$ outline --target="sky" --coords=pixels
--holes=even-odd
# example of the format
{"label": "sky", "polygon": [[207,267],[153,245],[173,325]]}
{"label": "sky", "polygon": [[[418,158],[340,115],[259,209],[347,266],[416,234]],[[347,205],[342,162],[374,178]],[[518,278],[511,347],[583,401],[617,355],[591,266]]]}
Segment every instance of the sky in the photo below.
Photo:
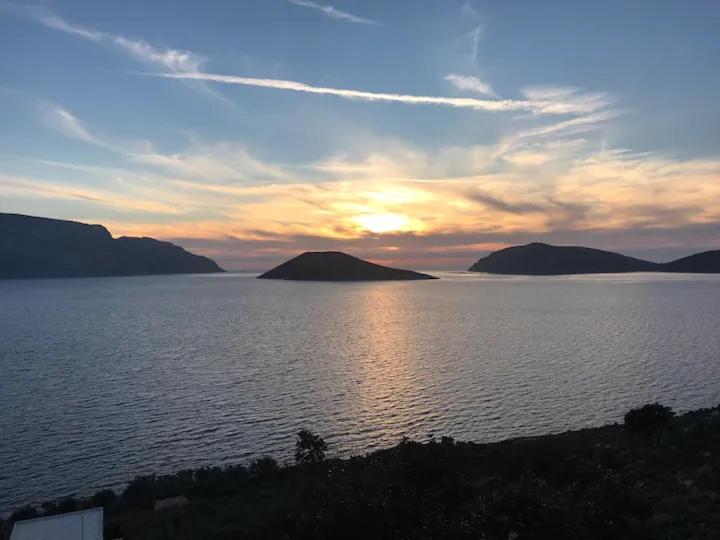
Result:
{"label": "sky", "polygon": [[533,241],[604,248],[659,261],[720,247],[720,1],[639,1],[332,0],[144,1],[0,1],[0,211],[104,224],[114,236],[152,236],[211,257],[230,270],[262,270],[306,250],[340,250],[381,263],[420,269],[465,269],[490,250]]}

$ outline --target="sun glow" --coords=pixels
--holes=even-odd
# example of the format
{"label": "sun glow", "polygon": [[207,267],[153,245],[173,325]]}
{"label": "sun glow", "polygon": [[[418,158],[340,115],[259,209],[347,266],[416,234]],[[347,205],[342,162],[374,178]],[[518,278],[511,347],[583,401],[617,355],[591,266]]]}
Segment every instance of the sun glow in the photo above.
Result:
{"label": "sun glow", "polygon": [[399,214],[366,214],[355,217],[355,221],[365,230],[375,233],[383,233],[401,231],[407,229],[409,222],[408,218]]}

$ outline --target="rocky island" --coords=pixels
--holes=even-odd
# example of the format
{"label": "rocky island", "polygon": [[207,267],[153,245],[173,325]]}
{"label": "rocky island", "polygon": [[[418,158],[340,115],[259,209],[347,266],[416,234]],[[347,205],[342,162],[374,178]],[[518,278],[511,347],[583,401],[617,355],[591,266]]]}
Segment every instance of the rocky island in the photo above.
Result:
{"label": "rocky island", "polygon": [[720,251],[709,251],[664,264],[651,262],[608,251],[578,246],[557,246],[536,242],[525,245],[509,247],[491,253],[471,266],[468,271],[515,275],[559,275],[603,273],[652,272],[720,273]]}
{"label": "rocky island", "polygon": [[367,281],[390,280],[417,280],[438,279],[432,276],[412,271],[387,267],[372,263],[341,252],[327,251],[329,252],[306,252],[258,276],[261,279],[271,279],[317,281]]}
{"label": "rocky island", "polygon": [[149,238],[120,237],[115,239],[104,226],[14,214],[0,213],[0,279],[20,278],[94,277],[163,274],[224,272],[214,261],[206,257],[193,254],[174,244]]}

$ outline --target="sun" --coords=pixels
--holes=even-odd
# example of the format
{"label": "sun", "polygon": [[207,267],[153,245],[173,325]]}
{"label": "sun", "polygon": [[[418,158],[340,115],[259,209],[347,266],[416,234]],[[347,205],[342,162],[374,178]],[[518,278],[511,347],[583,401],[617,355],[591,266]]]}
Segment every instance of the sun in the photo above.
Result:
{"label": "sun", "polygon": [[365,230],[374,233],[385,233],[406,230],[409,221],[408,218],[400,214],[383,213],[385,214],[367,214],[356,216],[355,221]]}

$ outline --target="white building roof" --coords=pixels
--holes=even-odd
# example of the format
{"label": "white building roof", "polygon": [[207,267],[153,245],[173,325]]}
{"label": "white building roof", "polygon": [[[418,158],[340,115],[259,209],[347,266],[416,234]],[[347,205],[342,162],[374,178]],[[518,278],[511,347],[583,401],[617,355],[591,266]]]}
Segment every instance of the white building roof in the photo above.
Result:
{"label": "white building roof", "polygon": [[103,532],[103,508],[94,508],[86,510],[20,521],[15,524],[9,540],[102,540]]}

